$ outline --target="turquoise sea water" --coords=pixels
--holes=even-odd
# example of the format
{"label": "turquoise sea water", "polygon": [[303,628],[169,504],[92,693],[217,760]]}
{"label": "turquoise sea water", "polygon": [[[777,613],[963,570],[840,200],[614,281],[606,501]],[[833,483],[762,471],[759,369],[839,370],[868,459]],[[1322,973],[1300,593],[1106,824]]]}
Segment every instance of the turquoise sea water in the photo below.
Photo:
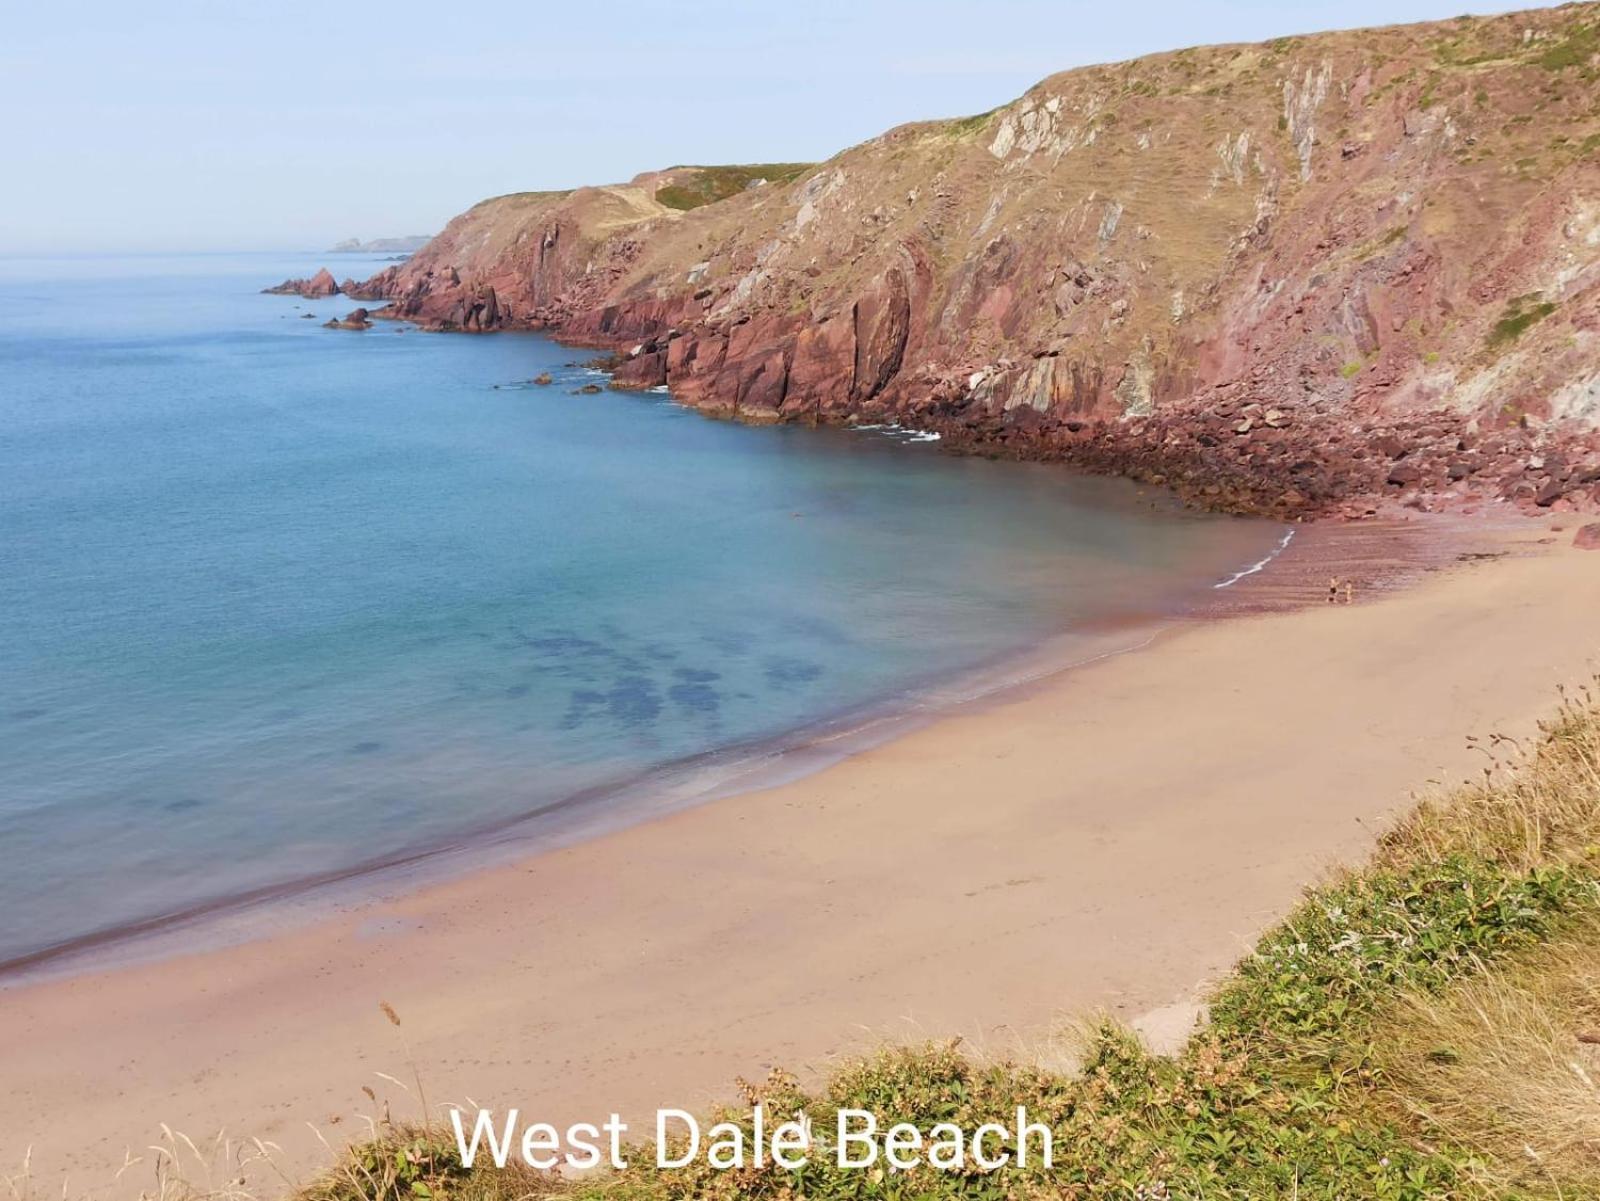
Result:
{"label": "turquoise sea water", "polygon": [[[258,295],[261,285],[314,270],[316,255],[0,260],[0,963],[177,912],[472,836],[584,790],[603,808],[606,786],[674,761],[764,739],[870,706],[1088,624],[1175,608],[1273,547],[1277,526],[1175,512],[1126,485],[1046,467],[961,459],[896,433],[747,427],[704,420],[657,394],[577,395],[586,355],[534,335],[438,336],[384,323],[364,334],[319,327],[352,304]],[[369,275],[380,259],[340,259],[338,274]]]}

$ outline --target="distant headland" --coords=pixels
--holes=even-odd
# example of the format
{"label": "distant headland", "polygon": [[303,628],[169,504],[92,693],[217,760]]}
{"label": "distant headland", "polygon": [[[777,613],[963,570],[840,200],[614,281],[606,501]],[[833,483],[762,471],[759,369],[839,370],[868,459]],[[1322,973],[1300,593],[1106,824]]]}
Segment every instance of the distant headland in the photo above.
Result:
{"label": "distant headland", "polygon": [[330,247],[326,253],[412,253],[419,250],[431,240],[432,235],[411,235],[407,236],[379,238],[368,241],[352,238],[343,240]]}

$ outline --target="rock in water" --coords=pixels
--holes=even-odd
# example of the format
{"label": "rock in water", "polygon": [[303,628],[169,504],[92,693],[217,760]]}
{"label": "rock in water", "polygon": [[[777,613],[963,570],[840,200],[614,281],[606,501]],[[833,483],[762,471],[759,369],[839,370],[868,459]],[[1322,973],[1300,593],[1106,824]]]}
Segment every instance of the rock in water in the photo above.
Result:
{"label": "rock in water", "polygon": [[325,298],[339,293],[340,287],[329,270],[324,267],[309,279],[289,279],[279,285],[263,289],[264,294],[296,295],[313,299]]}
{"label": "rock in water", "polygon": [[372,324],[369,312],[366,308],[358,307],[350,312],[342,319],[335,319],[324,323],[324,328],[330,328],[352,330],[365,330],[370,328]]}

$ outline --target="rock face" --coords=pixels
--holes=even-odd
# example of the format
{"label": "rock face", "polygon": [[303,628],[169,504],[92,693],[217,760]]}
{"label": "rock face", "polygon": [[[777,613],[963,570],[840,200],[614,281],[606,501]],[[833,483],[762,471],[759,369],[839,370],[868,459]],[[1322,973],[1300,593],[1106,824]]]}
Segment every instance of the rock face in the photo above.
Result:
{"label": "rock face", "polygon": [[1600,523],[1590,523],[1581,527],[1574,536],[1574,546],[1580,549],[1593,550],[1600,550]]}
{"label": "rock face", "polygon": [[280,284],[262,290],[267,294],[276,294],[297,295],[310,299],[318,299],[336,295],[341,289],[328,269],[322,268],[311,279],[289,279]]}
{"label": "rock face", "polygon": [[459,216],[418,255],[344,291],[432,329],[539,328],[620,354],[617,386],[660,387],[708,413],[749,421],[897,420],[941,432],[946,445],[976,453],[1060,459],[1170,485],[1212,507],[1281,513],[1360,510],[1377,494],[1423,507],[1502,501],[1537,512],[1600,507],[1600,75],[1595,62],[1600,5],[1191,50],[1056,75],[988,115],[902,126],[800,174],[682,212],[657,198],[692,191],[694,167],[643,175],[624,185],[497,197]]}

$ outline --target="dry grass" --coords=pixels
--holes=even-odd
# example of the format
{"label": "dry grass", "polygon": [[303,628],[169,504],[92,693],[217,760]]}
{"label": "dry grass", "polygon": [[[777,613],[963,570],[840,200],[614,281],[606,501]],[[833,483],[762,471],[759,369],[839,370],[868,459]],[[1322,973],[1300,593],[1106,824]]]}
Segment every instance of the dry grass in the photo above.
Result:
{"label": "dry grass", "polygon": [[294,1191],[297,1183],[278,1166],[279,1146],[259,1139],[231,1139],[222,1134],[200,1142],[162,1123],[160,1138],[139,1152],[129,1151],[108,1188],[96,1188],[89,1194],[74,1193],[68,1181],[43,1183],[33,1174],[30,1150],[13,1174],[0,1174],[0,1197],[7,1201],[70,1201],[80,1195],[99,1196],[109,1192],[119,1196],[137,1196],[140,1201],[253,1201]]}
{"label": "dry grass", "polygon": [[1462,855],[1518,872],[1594,860],[1600,847],[1600,698],[1593,683],[1572,692],[1562,689],[1560,707],[1529,746],[1504,735],[1468,740],[1486,756],[1481,780],[1424,799],[1381,840],[1372,865],[1385,869]]}
{"label": "dry grass", "polygon": [[1479,1154],[1485,1184],[1492,1191],[1545,1184],[1558,1194],[1600,1196],[1600,923],[1590,919],[1519,963],[1469,979],[1440,997],[1417,992],[1404,998],[1374,1040],[1390,1097],[1435,1130]]}

